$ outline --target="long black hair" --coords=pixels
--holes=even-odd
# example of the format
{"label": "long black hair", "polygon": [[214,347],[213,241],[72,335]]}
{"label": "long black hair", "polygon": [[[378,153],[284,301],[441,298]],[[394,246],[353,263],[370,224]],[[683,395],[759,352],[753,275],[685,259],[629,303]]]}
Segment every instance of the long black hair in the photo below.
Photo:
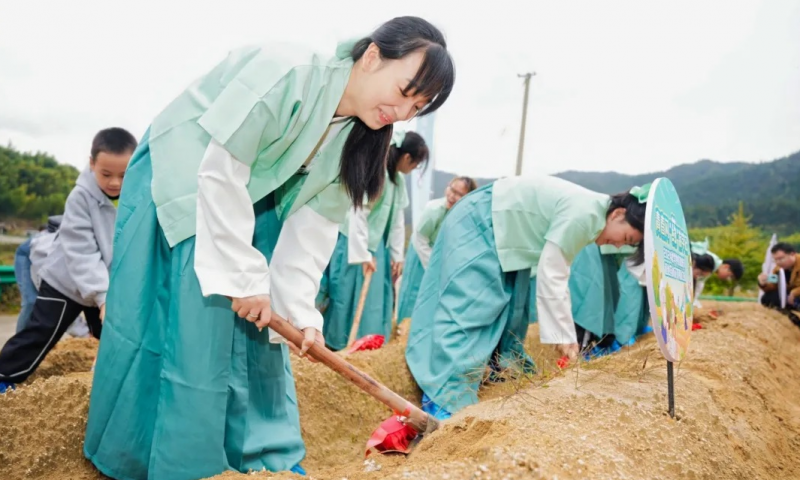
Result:
{"label": "long black hair", "polygon": [[397,184],[397,170],[399,162],[403,155],[407,153],[410,155],[413,163],[418,165],[427,162],[429,158],[429,150],[425,141],[422,136],[415,132],[409,130],[405,135],[402,145],[398,146],[394,145],[390,146],[387,158],[386,169],[392,183]]}
{"label": "long black hair", "polygon": [[[421,95],[432,100],[416,116],[421,116],[436,111],[449,97],[455,81],[455,67],[447,48],[444,36],[436,27],[420,17],[407,16],[395,18],[385,23],[369,36],[357,41],[351,53],[351,58],[356,62],[363,56],[370,44],[375,43],[383,59],[396,60],[416,51],[425,51],[420,68],[403,93],[407,95]],[[360,118],[354,117],[352,129],[343,147],[340,165],[340,177],[349,197],[357,208],[361,206],[365,196],[370,200],[377,198],[382,189],[385,175],[386,161],[393,130],[392,124],[376,130],[370,129]]]}
{"label": "long black hair", "polygon": [[715,265],[714,258],[707,254],[698,254],[692,253],[691,256],[693,263],[694,268],[699,269],[710,274],[714,271]]}
{"label": "long black hair", "polygon": [[[607,210],[606,217],[619,208],[625,208],[625,221],[638,231],[644,235],[644,230],[646,210],[647,203],[639,203],[639,199],[628,192],[611,195],[611,201]],[[635,253],[630,257],[633,265],[641,265],[644,261],[644,240],[638,245]]]}
{"label": "long black hair", "polygon": [[722,264],[728,265],[730,269],[732,274],[734,275],[734,279],[738,282],[742,277],[744,273],[744,266],[741,260],[733,258],[727,258],[722,261]]}

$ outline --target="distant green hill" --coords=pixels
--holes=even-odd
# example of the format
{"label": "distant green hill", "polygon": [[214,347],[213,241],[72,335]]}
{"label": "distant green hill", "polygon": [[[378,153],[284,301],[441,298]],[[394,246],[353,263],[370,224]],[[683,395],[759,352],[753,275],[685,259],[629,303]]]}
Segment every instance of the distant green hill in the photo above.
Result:
{"label": "distant green hill", "polygon": [[[757,164],[739,162],[723,163],[707,160],[677,166],[666,171],[637,175],[627,175],[614,172],[586,172],[568,171],[555,175],[590,189],[606,193],[615,193],[626,190],[634,185],[641,185],[659,177],[669,178],[675,185],[681,198],[690,228],[709,227],[727,223],[729,215],[737,210],[739,201],[743,201],[747,214],[753,215],[752,224],[783,234],[788,234],[800,231],[800,151],[787,157]],[[453,174],[436,170],[434,180],[434,192],[443,192]],[[477,179],[481,185],[493,181],[493,179]]]}
{"label": "distant green hill", "polygon": [[[666,176],[674,183],[680,195],[690,227],[710,227],[727,223],[729,215],[737,210],[739,201],[744,202],[746,212],[753,216],[752,224],[784,235],[800,231],[800,151],[787,157],[757,164],[736,162],[723,163],[707,160],[677,166],[666,171],[637,175],[627,175],[614,172],[587,172],[567,171],[556,175],[593,190],[606,193],[615,193]],[[50,155],[43,153],[23,153],[10,146],[0,147],[0,219],[11,218],[41,220],[50,215],[62,213],[65,199],[73,187],[79,171],[71,166],[59,163]],[[453,174],[435,170],[433,185],[434,196],[442,195]],[[477,178],[480,186],[495,180],[490,178]]]}

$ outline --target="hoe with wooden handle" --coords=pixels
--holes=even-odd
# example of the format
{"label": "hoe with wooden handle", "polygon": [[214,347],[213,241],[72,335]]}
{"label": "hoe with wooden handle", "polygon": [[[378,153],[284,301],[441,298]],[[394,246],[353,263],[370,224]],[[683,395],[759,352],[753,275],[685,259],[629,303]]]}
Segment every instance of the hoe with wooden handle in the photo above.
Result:
{"label": "hoe with wooden handle", "polygon": [[[424,435],[434,431],[439,427],[439,421],[365,373],[361,371],[341,357],[319,343],[315,343],[306,353],[310,356],[347,379],[353,383],[365,392],[391,409],[397,416],[404,417],[402,424],[406,430],[410,427],[414,432],[405,432],[405,436],[420,434]],[[268,327],[294,344],[297,348],[301,348],[305,336],[301,331],[273,312]],[[379,451],[398,451],[408,453],[408,448],[396,448],[396,442],[392,442],[392,446],[387,448],[383,445],[386,435],[392,433],[391,426],[387,427],[387,422],[397,424],[398,420],[392,417],[381,425],[371,438],[368,446],[372,449]],[[408,447],[408,440],[403,445]]]}

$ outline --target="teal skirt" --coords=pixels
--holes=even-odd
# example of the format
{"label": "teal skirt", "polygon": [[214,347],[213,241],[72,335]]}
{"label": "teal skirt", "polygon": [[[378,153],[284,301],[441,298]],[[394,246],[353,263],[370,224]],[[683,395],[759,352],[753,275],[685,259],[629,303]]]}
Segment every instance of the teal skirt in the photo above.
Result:
{"label": "teal skirt", "polygon": [[[85,456],[103,473],[115,479],[186,480],[213,476],[227,470],[289,470],[304,458],[305,450],[301,436],[295,389],[286,346],[268,343],[268,329],[261,331],[230,311],[231,302],[222,296],[203,297],[193,266],[195,242],[193,236],[170,249],[158,222],[150,188],[152,172],[147,133],[129,164],[118,212],[104,330],[94,374],[84,449]],[[281,228],[271,195],[255,204],[256,224],[253,245],[270,259]]]}
{"label": "teal skirt", "polygon": [[573,317],[576,324],[598,337],[602,337],[607,334],[615,334],[615,321],[614,317],[615,307],[619,298],[619,287],[617,281],[617,270],[616,259],[614,255],[601,255],[599,247],[595,244],[590,244],[579,252],[570,268],[569,289],[570,289]]}
{"label": "teal skirt", "polygon": [[398,298],[398,324],[407,318],[411,317],[419,293],[420,287],[425,270],[412,244],[409,244],[405,259],[401,285]]}
{"label": "teal skirt", "polygon": [[570,288],[575,322],[599,338],[611,334],[619,344],[624,345],[631,341],[647,322],[649,310],[646,306],[646,291],[630,273],[624,261],[627,256],[616,254],[601,254],[597,245],[590,245],[583,250],[573,264],[570,282]]}
{"label": "teal skirt", "polygon": [[[569,286],[573,319],[576,324],[599,337],[607,333],[614,333],[614,308],[617,292],[615,272],[614,259],[600,254],[599,247],[594,244],[590,244],[579,252],[570,268]],[[535,323],[537,319],[536,308],[536,278],[532,278],[531,283],[531,323]]]}
{"label": "teal skirt", "polygon": [[412,316],[406,355],[406,361],[417,383],[425,395],[441,408],[454,413],[478,401],[477,392],[487,367],[490,363],[504,367],[514,367],[530,372],[536,367],[522,348],[528,325],[530,270],[503,273],[497,254],[491,215],[492,187],[488,185],[474,192],[457,203],[446,217],[436,240],[429,265],[423,277],[418,298]]}
{"label": "teal skirt", "polygon": [[650,312],[646,288],[640,285],[637,279],[630,274],[624,264],[619,270],[617,275],[620,291],[620,298],[615,310],[615,335],[618,341],[623,344],[627,343],[633,338],[646,332],[650,322]]}
{"label": "teal skirt", "polygon": [[[346,348],[364,281],[362,264],[349,265],[348,260],[348,238],[340,233],[333,255],[326,271],[324,280],[327,290],[327,305],[323,313],[324,323],[323,331],[326,343],[330,349],[337,351]],[[391,323],[393,312],[394,293],[392,287],[390,255],[384,238],[380,243],[374,255],[377,260],[377,270],[373,273],[361,318],[357,338],[372,334],[383,335],[387,343],[391,336]]]}

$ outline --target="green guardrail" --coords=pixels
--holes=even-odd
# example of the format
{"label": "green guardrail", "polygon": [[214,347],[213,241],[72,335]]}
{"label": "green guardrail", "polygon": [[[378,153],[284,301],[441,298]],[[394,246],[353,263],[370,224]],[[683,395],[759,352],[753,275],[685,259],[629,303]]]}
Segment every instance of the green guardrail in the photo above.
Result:
{"label": "green guardrail", "polygon": [[16,280],[14,271],[14,267],[10,265],[0,265],[0,283],[16,283]]}
{"label": "green guardrail", "polygon": [[9,265],[0,265],[0,293],[2,293],[3,285],[11,285],[16,284],[16,280],[14,271],[14,267]]}
{"label": "green guardrail", "polygon": [[758,302],[758,298],[742,297],[719,296],[709,295],[701,295],[700,300],[720,301],[725,302]]}

